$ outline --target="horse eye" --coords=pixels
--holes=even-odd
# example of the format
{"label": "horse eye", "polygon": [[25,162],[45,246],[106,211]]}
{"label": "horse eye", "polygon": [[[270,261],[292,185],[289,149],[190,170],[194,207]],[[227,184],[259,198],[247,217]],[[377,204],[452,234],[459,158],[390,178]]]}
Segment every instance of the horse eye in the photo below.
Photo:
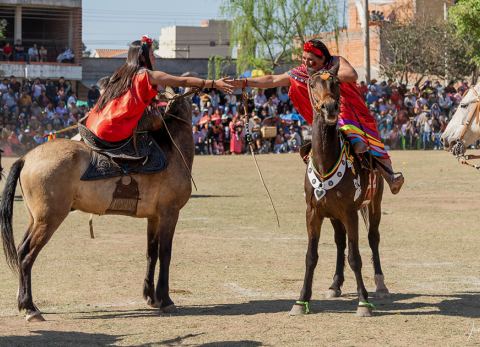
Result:
{"label": "horse eye", "polygon": [[460,104],[460,107],[463,108],[467,108],[468,104]]}

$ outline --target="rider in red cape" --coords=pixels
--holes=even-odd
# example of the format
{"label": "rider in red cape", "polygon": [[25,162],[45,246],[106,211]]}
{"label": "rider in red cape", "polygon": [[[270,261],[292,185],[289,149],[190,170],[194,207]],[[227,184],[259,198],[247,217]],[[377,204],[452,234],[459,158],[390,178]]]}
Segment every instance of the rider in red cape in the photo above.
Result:
{"label": "rider in red cape", "polygon": [[152,39],[144,35],[141,40],[135,41],[130,44],[126,62],[111,76],[102,94],[93,109],[89,112],[86,125],[94,134],[103,140],[110,142],[116,142],[124,140],[131,136],[146,108],[157,94],[157,86],[185,87],[216,88],[228,93],[232,92],[232,85],[223,79],[217,80],[205,80],[193,77],[176,77],[160,71],[154,71],[155,61],[152,48]]}
{"label": "rider in red cape", "polygon": [[395,174],[393,170],[390,158],[379,136],[375,120],[370,113],[356,84],[357,78],[357,73],[347,60],[339,56],[332,56],[325,45],[319,40],[313,39],[305,42],[301,65],[281,75],[268,75],[260,77],[232,81],[236,87],[243,87],[247,86],[261,88],[290,87],[289,96],[294,106],[310,125],[313,120],[313,110],[309,97],[307,83],[310,75],[322,69],[330,69],[335,63],[339,62],[338,78],[340,82],[340,112],[338,124],[340,129],[353,146],[356,153],[360,154],[368,151],[375,159],[383,165],[376,165],[389,185],[392,194],[398,194],[405,180],[401,173]]}

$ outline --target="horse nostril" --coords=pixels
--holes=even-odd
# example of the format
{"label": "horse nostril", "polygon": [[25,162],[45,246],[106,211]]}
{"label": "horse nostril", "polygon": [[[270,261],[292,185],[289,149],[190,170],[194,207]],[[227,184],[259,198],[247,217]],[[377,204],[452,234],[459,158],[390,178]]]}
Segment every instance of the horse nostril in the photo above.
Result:
{"label": "horse nostril", "polygon": [[335,103],[334,107],[335,111],[338,111],[339,107],[339,104],[337,103]]}

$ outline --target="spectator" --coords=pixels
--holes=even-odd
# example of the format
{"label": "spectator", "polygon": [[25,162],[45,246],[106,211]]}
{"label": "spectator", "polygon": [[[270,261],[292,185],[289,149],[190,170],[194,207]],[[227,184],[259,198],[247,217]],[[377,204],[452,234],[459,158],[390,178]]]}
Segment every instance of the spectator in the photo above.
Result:
{"label": "spectator", "polygon": [[87,97],[88,101],[88,105],[91,109],[94,106],[100,96],[100,92],[96,85],[92,85],[88,92]]}
{"label": "spectator", "polygon": [[42,45],[39,50],[39,61],[42,62],[46,62],[47,60],[47,56],[48,52],[46,48]]}
{"label": "spectator", "polygon": [[60,53],[57,57],[57,62],[60,63],[73,63],[74,61],[74,56],[73,52],[70,48],[66,47],[64,52]]}
{"label": "spectator", "polygon": [[20,39],[19,39],[15,41],[14,49],[15,61],[27,61],[28,63],[28,57],[25,51],[25,49]]}
{"label": "spectator", "polygon": [[39,52],[36,44],[32,44],[34,45],[28,49],[28,57],[30,62],[34,61],[37,62],[39,61]]}
{"label": "spectator", "polygon": [[9,61],[13,60],[13,47],[8,42],[4,45],[3,50],[3,59],[7,61]]}

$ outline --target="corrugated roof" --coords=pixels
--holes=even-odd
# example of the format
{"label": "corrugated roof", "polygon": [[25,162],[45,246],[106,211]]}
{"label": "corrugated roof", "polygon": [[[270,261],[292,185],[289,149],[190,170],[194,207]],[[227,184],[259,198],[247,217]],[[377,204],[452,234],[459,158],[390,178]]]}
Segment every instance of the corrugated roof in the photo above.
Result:
{"label": "corrugated roof", "polygon": [[95,52],[94,57],[103,58],[126,58],[127,56],[128,50],[126,49],[95,49]]}

